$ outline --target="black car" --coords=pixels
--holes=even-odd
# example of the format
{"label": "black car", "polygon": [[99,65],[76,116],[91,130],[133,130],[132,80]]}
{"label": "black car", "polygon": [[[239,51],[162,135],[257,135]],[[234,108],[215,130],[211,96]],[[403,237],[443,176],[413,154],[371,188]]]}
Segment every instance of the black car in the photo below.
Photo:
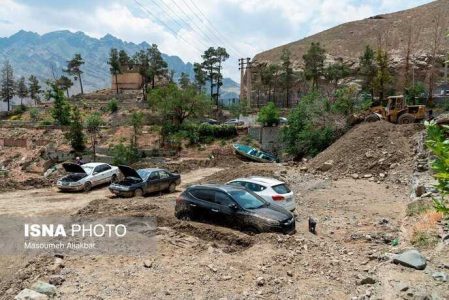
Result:
{"label": "black car", "polygon": [[176,200],[175,214],[178,219],[189,220],[193,219],[206,220],[216,223],[221,223],[226,226],[234,227],[247,232],[257,233],[264,232],[278,232],[289,234],[295,232],[295,220],[293,214],[280,206],[267,202],[262,198],[254,193],[240,186],[226,185],[194,185],[185,190]]}
{"label": "black car", "polygon": [[148,193],[163,191],[173,192],[176,190],[176,186],[181,183],[181,178],[179,174],[172,173],[164,169],[152,168],[142,169],[136,170],[128,166],[117,166],[124,176],[124,180],[114,183],[109,186],[109,190],[116,195],[125,197],[142,196]]}

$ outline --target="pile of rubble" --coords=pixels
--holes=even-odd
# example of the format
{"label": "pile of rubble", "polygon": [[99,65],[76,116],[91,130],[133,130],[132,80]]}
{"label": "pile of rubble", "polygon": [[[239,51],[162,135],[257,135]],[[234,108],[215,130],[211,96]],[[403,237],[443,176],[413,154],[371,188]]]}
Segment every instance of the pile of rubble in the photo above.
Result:
{"label": "pile of rubble", "polygon": [[383,121],[372,123],[364,123],[355,127],[324,151],[310,161],[308,168],[312,171],[323,172],[334,175],[351,176],[355,179],[362,178],[382,180],[391,174],[408,174],[412,168],[416,148],[414,136],[424,127],[418,124],[404,125],[396,125]]}

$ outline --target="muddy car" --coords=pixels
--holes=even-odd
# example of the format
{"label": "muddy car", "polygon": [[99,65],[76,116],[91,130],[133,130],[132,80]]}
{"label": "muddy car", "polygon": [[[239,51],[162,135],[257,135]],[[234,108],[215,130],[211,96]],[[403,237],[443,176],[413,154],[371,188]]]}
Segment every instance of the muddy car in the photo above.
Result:
{"label": "muddy car", "polygon": [[124,177],[122,181],[113,183],[109,186],[109,190],[114,194],[118,196],[125,197],[142,196],[149,193],[164,191],[173,192],[176,190],[176,186],[181,183],[181,177],[179,174],[173,173],[163,169],[151,168],[136,170],[128,166],[117,166]]}
{"label": "muddy car", "polygon": [[187,220],[197,219],[220,224],[247,232],[255,233],[266,232],[278,232],[286,234],[290,234],[295,232],[295,220],[292,213],[280,206],[266,201],[261,197],[254,193],[240,186],[230,185],[195,185],[190,187],[179,196],[176,201],[175,211],[175,215],[178,219]]}
{"label": "muddy car", "polygon": [[70,163],[64,163],[62,166],[68,174],[57,181],[57,188],[62,191],[83,191],[88,192],[94,187],[99,185],[117,181],[119,177],[120,173],[118,168],[104,163],[89,163],[81,165]]}

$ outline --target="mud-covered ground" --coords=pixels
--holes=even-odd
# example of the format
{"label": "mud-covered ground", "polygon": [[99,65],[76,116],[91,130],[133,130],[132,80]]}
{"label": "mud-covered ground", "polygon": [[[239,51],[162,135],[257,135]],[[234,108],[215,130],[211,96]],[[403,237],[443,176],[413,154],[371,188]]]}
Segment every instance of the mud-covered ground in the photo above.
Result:
{"label": "mud-covered ground", "polygon": [[[66,256],[63,261],[64,268],[58,272],[66,279],[58,288],[58,297],[62,299],[295,299],[348,299],[361,296],[374,299],[417,299],[426,296],[442,299],[449,299],[448,284],[434,281],[429,272],[436,270],[449,260],[447,251],[421,251],[431,259],[425,271],[412,270],[386,262],[385,255],[411,247],[407,238],[406,218],[405,214],[410,192],[408,185],[362,179],[342,178],[335,180],[326,178],[325,174],[310,174],[302,172],[296,167],[277,165],[259,165],[248,163],[229,169],[207,168],[183,174],[184,186],[196,182],[224,182],[237,176],[256,175],[269,175],[285,178],[297,195],[297,233],[290,236],[266,233],[252,236],[230,229],[208,224],[178,221],[174,216],[175,194],[154,195],[137,199],[118,199],[110,197],[106,189],[96,190],[89,194],[61,194],[52,189],[22,191],[0,194],[0,214],[7,214],[109,216],[123,215],[156,217],[158,227],[156,231],[156,250],[143,256],[112,255],[108,256]],[[38,279],[47,280],[52,273],[53,258],[43,256],[28,260],[17,257],[4,257],[0,259],[1,292],[3,299],[11,299],[19,291]],[[307,232],[307,216],[313,216],[318,222],[318,235]],[[398,246],[391,246],[391,241],[398,238],[400,242]],[[372,284],[360,284],[366,278]]]}

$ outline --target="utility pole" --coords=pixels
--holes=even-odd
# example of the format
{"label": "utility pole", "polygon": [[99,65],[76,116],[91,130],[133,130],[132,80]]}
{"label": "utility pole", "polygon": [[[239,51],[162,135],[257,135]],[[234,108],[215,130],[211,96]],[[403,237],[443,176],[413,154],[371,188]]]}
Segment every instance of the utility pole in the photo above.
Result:
{"label": "utility pole", "polygon": [[246,58],[246,62],[244,58],[240,58],[239,61],[239,70],[241,71],[240,90],[240,101],[243,97],[244,91],[243,86],[243,82],[245,74],[245,70],[246,72],[246,83],[247,89],[246,98],[248,102],[248,106],[251,107],[251,103],[252,79],[251,69],[252,67],[252,63],[250,58]]}

